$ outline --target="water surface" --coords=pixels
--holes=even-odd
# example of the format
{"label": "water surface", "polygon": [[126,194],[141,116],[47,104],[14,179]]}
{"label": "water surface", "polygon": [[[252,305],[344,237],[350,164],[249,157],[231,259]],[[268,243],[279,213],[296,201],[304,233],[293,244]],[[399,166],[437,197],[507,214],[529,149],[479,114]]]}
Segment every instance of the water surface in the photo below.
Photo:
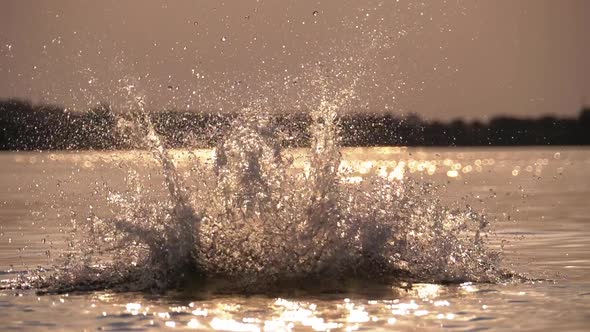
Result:
{"label": "water surface", "polygon": [[[1,290],[0,295],[0,317],[4,329],[39,330],[70,330],[93,329],[117,330],[170,328],[239,331],[280,330],[410,330],[422,329],[489,330],[585,330],[590,318],[590,251],[588,247],[590,208],[587,203],[590,192],[590,149],[557,148],[489,148],[467,149],[375,148],[349,148],[343,150],[343,163],[354,171],[345,180],[353,184],[384,168],[396,179],[411,178],[440,185],[438,197],[447,206],[471,206],[487,215],[494,231],[489,240],[491,248],[503,248],[503,266],[537,281],[488,284],[469,283],[453,285],[422,284],[383,286],[360,284],[335,293],[308,294],[288,292],[274,296],[251,296],[169,292],[163,295],[144,293],[87,292],[37,296],[34,290]],[[70,245],[71,220],[97,214],[109,214],[105,190],[125,190],[129,164],[141,171],[139,175],[156,184],[161,176],[149,154],[138,152],[0,153],[0,178],[4,188],[0,196],[0,279],[9,280],[22,271],[40,268],[48,269],[61,262]],[[172,151],[180,172],[188,172],[192,158],[187,151]],[[196,156],[205,160],[212,157],[211,151],[197,151]],[[306,164],[296,157],[294,167],[304,169]]]}

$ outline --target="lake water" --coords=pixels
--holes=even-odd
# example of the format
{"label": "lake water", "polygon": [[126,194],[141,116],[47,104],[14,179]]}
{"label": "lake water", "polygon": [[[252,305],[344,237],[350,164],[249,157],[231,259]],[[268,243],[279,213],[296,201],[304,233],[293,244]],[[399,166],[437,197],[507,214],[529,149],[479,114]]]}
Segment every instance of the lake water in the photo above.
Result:
{"label": "lake water", "polygon": [[[147,293],[83,292],[55,295],[36,295],[35,290],[5,289],[16,275],[28,270],[59,265],[62,254],[68,250],[71,220],[108,212],[105,190],[125,190],[126,165],[134,165],[149,182],[159,176],[148,154],[136,152],[25,153],[1,153],[0,159],[0,278],[4,289],[0,291],[0,330],[120,330],[185,329],[235,331],[316,330],[548,330],[587,331],[590,318],[590,148],[546,148],[431,148],[352,148],[343,150],[343,160],[355,173],[347,179],[354,183],[380,167],[387,167],[396,178],[410,178],[442,185],[438,195],[443,204],[458,206],[470,205],[488,216],[494,232],[489,241],[490,248],[503,248],[503,266],[536,281],[489,284],[466,283],[454,285],[418,284],[391,287],[362,285],[340,293],[303,294],[291,293],[274,296],[255,296],[178,293],[174,292],[161,295]],[[181,165],[190,161],[186,152],[174,151],[176,161]],[[198,158],[208,159],[210,151],[197,151]],[[306,168],[296,158],[295,167]]]}

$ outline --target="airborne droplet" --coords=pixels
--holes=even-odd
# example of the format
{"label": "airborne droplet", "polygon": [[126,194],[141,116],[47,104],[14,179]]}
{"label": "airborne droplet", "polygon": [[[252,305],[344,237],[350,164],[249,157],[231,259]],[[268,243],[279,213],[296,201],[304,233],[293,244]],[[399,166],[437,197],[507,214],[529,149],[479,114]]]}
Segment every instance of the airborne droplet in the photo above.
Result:
{"label": "airborne droplet", "polygon": [[316,10],[317,11],[313,11],[313,16],[318,16],[319,12]]}
{"label": "airborne droplet", "polygon": [[222,43],[223,42],[227,41],[227,39],[224,35],[221,39]]}

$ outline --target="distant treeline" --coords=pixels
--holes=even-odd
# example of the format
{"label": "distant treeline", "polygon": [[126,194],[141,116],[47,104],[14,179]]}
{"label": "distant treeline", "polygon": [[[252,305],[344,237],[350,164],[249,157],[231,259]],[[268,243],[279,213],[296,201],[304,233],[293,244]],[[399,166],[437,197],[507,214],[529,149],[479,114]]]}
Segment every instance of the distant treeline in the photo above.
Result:
{"label": "distant treeline", "polygon": [[[382,146],[395,145],[418,146],[501,146],[524,145],[590,145],[590,108],[582,109],[578,118],[566,118],[544,117],[536,119],[520,119],[508,117],[497,117],[486,123],[457,120],[445,123],[424,121],[417,116],[401,117],[391,114],[346,114],[339,119],[342,141],[344,146]],[[100,105],[87,112],[75,112],[48,105],[35,105],[26,101],[12,99],[0,101],[0,150],[84,150],[88,149],[103,150],[136,148],[136,144],[118,124],[119,119],[107,105]],[[164,111],[148,113],[156,131],[162,136],[166,145],[171,148],[190,147],[210,147],[215,145],[229,128],[236,115],[189,111]],[[304,146],[308,144],[310,116],[304,113],[277,115],[271,119],[279,136],[284,138],[285,144],[291,146]]]}

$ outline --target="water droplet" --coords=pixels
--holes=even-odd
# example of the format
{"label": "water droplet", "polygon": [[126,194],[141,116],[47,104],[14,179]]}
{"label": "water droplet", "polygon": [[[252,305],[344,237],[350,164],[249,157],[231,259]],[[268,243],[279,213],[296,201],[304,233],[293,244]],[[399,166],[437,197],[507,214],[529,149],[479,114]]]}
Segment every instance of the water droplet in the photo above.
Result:
{"label": "water droplet", "polygon": [[196,28],[199,24],[198,21],[194,21],[193,24]]}
{"label": "water droplet", "polygon": [[227,41],[227,39],[224,35],[221,39],[222,43],[223,42]]}

